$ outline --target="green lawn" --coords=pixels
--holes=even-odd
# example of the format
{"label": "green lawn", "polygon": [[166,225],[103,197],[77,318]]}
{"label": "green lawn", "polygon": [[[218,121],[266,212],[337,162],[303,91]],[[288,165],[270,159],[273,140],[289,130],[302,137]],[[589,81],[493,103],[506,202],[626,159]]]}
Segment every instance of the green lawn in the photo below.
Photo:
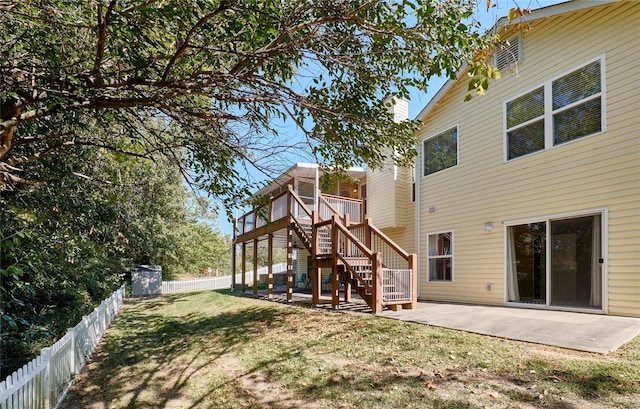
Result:
{"label": "green lawn", "polygon": [[379,318],[370,315],[332,312],[229,295],[223,292],[204,292],[147,299],[129,300],[106,334],[91,363],[85,368],[61,408],[442,408],[638,408],[640,404],[640,338],[607,356],[583,353]]}

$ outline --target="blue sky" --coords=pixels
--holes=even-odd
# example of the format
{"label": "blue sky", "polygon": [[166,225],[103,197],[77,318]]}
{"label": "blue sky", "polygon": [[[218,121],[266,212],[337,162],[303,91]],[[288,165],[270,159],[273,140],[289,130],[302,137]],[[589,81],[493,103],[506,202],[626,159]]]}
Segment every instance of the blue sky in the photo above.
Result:
{"label": "blue sky", "polygon": [[[492,0],[493,6],[487,12],[485,0],[477,0],[478,5],[474,18],[480,22],[482,30],[487,30],[491,28],[498,19],[506,15],[511,7],[516,7],[534,9],[545,7],[567,1],[568,0]],[[430,82],[428,92],[414,91],[409,102],[409,114],[410,118],[415,118],[445,83],[445,79],[441,78],[435,78]],[[231,235],[233,227],[231,223],[227,220],[223,209],[221,209],[218,221],[218,227],[222,233]],[[287,168],[297,162],[309,162],[310,158],[299,157],[294,154],[284,155],[276,160],[283,162],[290,161],[282,168]],[[292,126],[285,126],[282,130],[283,134],[287,135],[291,135],[291,139],[295,141],[297,130]],[[247,176],[257,181],[267,180],[267,176],[254,172],[250,172]],[[272,179],[279,175],[270,175]]]}

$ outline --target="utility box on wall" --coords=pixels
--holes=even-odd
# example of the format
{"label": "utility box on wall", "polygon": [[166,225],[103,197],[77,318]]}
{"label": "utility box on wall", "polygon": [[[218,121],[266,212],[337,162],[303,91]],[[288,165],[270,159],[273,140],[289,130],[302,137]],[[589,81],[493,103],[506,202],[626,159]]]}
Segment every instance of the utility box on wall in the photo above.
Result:
{"label": "utility box on wall", "polygon": [[141,296],[160,295],[162,287],[162,267],[157,265],[134,265],[131,272],[132,280],[132,292],[134,296]]}

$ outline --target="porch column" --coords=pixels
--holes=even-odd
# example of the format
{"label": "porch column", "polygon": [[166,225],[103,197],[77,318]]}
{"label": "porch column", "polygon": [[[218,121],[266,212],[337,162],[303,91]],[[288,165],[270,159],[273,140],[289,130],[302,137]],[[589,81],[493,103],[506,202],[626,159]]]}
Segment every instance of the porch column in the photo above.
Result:
{"label": "porch column", "polygon": [[258,257],[258,240],[256,237],[253,241],[253,295],[257,296],[258,292],[258,263],[257,265]]}
{"label": "porch column", "polygon": [[242,267],[241,288],[241,292],[245,294],[246,288],[246,242],[242,242]]}
{"label": "porch column", "polygon": [[287,227],[287,287],[287,301],[292,303],[293,299],[293,232],[291,227]]}
{"label": "porch column", "polygon": [[267,298],[271,300],[273,297],[273,234],[268,234],[268,264],[267,269],[268,273],[267,274]]}

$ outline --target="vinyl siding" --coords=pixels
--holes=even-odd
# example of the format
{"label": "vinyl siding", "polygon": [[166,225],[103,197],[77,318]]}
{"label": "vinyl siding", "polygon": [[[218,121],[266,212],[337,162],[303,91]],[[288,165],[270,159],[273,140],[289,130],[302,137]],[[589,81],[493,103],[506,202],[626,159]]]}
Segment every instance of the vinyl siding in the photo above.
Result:
{"label": "vinyl siding", "polygon": [[367,170],[367,217],[372,218],[373,223],[379,228],[390,228],[397,227],[396,212],[397,207],[396,202],[396,182],[394,172],[395,165],[391,159],[386,159],[383,169],[375,170]]}
{"label": "vinyl siding", "polygon": [[[524,59],[514,72],[504,73],[502,79],[492,83],[487,95],[474,97],[470,102],[463,102],[467,87],[465,76],[446,94],[423,121],[423,126],[417,135],[420,141],[453,124],[459,124],[459,166],[417,180],[421,185],[421,223],[420,298],[489,304],[503,304],[505,299],[504,278],[504,222],[548,217],[593,209],[607,209],[608,215],[606,257],[608,314],[640,316],[640,120],[637,114],[640,110],[640,61],[637,56],[640,51],[637,18],[640,13],[640,2],[623,2],[531,22],[532,30],[523,33]],[[504,158],[503,103],[552,79],[576,69],[604,54],[606,117],[606,131],[506,162]],[[426,234],[454,230],[454,270],[452,283],[427,283]],[[482,227],[488,222],[493,223],[494,230],[486,233]],[[430,207],[436,207],[434,214],[427,211]],[[487,284],[493,284],[492,291],[487,290]]]}
{"label": "vinyl siding", "polygon": [[[392,156],[393,152],[388,149],[385,153],[387,158],[382,169],[367,171],[367,217],[372,218],[374,224],[381,229],[405,228],[406,223],[406,178],[410,175],[403,169],[395,166]],[[400,99],[396,99],[394,104],[388,106],[395,122],[401,122],[408,119],[408,101]]]}
{"label": "vinyl siding", "polygon": [[[398,178],[395,189],[396,204],[395,209],[398,225],[403,227],[389,228],[380,228],[384,233],[408,253],[416,253],[415,220],[415,203],[411,201],[411,170],[408,168],[400,168],[398,171]],[[378,226],[374,218],[374,225]]]}

